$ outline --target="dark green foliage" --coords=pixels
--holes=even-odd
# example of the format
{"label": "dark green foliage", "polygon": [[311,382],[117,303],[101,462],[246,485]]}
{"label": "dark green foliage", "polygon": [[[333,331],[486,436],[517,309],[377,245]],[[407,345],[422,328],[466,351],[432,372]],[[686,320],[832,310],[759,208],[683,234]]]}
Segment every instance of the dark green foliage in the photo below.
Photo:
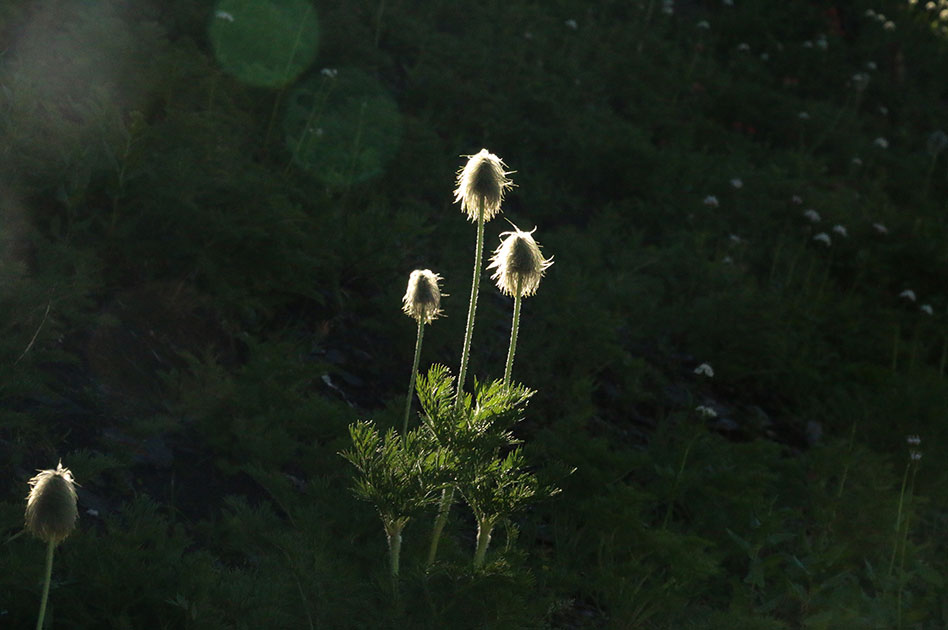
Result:
{"label": "dark green foliage", "polygon": [[[79,482],[79,528],[56,550],[48,628],[345,628],[940,629],[948,625],[946,470],[948,387],[948,153],[928,149],[933,131],[948,130],[946,22],[919,2],[676,2],[671,16],[660,2],[378,2],[0,1],[0,587],[0,627],[31,627],[40,593],[44,546],[22,533],[27,479],[61,459]],[[463,331],[472,233],[450,193],[459,158],[485,146],[516,170],[503,214],[525,230],[537,225],[553,265],[537,295],[523,304],[516,377],[532,389],[498,387],[509,335],[510,302],[483,281],[470,369],[481,380],[456,408],[450,372]],[[445,317],[426,329],[417,414],[406,442],[397,434],[414,329],[398,311],[405,273],[429,267],[444,276]],[[394,602],[374,502],[414,518],[405,529],[399,602]],[[461,489],[435,566],[424,568],[435,489],[449,481]],[[493,539],[482,571],[469,568],[477,527],[469,507],[493,524]],[[373,474],[365,503],[352,498],[356,468]],[[923,459],[911,461],[905,435],[920,434]],[[487,224],[486,243],[509,228],[503,220]],[[714,366],[712,379],[693,373],[701,362]]]}

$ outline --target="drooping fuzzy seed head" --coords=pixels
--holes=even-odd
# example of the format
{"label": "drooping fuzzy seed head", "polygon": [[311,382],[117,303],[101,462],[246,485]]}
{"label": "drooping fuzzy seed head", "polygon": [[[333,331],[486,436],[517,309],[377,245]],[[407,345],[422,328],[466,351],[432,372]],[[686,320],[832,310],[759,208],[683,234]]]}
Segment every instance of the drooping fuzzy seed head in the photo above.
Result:
{"label": "drooping fuzzy seed head", "polygon": [[506,165],[500,158],[484,149],[478,153],[469,157],[465,166],[458,172],[455,202],[460,201],[462,210],[473,222],[478,219],[479,209],[483,209],[484,221],[488,221],[499,213],[505,192],[514,185],[506,176],[511,173],[504,170]]}
{"label": "drooping fuzzy seed head", "polygon": [[44,470],[30,480],[31,490],[27,498],[27,505],[25,513],[25,524],[28,531],[45,542],[57,545],[65,539],[73,530],[78,516],[77,507],[77,497],[74,486],[74,481],[70,470],[62,467],[61,461],[55,469]]}
{"label": "drooping fuzzy seed head", "polygon": [[410,275],[406,293],[403,298],[403,311],[410,316],[418,321],[429,324],[441,313],[440,305],[441,293],[439,285],[441,277],[429,270],[413,270]]}
{"label": "drooping fuzzy seed head", "polygon": [[517,297],[519,292],[520,297],[532,295],[536,292],[540,281],[548,267],[552,265],[552,257],[548,259],[543,258],[540,248],[532,236],[533,231],[525,232],[514,226],[514,231],[501,233],[502,242],[495,251],[488,266],[495,269],[492,279],[496,280],[497,287],[506,295]]}

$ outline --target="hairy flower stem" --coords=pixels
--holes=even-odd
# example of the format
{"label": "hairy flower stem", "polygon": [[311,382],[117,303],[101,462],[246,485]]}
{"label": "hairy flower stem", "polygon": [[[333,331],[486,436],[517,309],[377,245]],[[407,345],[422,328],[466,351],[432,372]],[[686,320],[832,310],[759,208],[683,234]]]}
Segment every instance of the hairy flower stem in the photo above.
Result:
{"label": "hairy flower stem", "polygon": [[510,341],[504,379],[504,386],[510,386],[512,370],[516,348],[518,334],[520,314],[522,286],[522,279],[518,277],[516,284],[516,293],[514,299],[514,306]]}
{"label": "hairy flower stem", "polygon": [[462,352],[461,363],[457,381],[456,404],[460,405],[467,370],[474,324],[482,262],[484,235],[484,206],[481,202],[478,209],[477,232],[473,279],[465,335]]}
{"label": "hairy flower stem", "polygon": [[483,566],[487,550],[490,543],[492,530],[494,526],[494,522],[490,519],[486,519],[478,522],[477,543],[475,553],[473,560],[473,565],[475,569],[481,568]]}
{"label": "hairy flower stem", "polygon": [[44,585],[41,600],[36,630],[42,630],[45,617],[51,579],[51,575],[55,543],[51,540],[47,545],[47,550],[45,568],[45,574]]}
{"label": "hairy flower stem", "polygon": [[402,541],[402,531],[404,527],[404,523],[396,523],[386,528],[387,539],[388,543],[390,560],[390,570],[393,587],[393,591],[397,598],[398,592],[398,580],[400,565],[400,552]]}
{"label": "hairy flower stem", "polygon": [[442,492],[442,495],[434,527],[426,565],[430,567],[434,563],[441,535],[444,528],[453,499],[454,495],[454,486],[445,488]]}
{"label": "hairy flower stem", "polygon": [[424,329],[424,319],[419,317],[415,351],[406,402],[403,426],[403,441],[407,440],[408,427],[411,405],[414,393],[416,377],[420,358]]}

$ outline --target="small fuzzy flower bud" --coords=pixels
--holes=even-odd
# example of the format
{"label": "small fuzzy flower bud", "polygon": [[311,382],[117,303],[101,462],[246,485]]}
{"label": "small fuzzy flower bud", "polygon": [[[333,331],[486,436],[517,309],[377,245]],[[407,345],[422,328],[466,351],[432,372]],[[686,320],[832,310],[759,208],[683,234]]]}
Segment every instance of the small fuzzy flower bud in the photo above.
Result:
{"label": "small fuzzy flower bud", "polygon": [[483,209],[484,221],[488,221],[499,213],[505,191],[514,185],[506,176],[511,173],[504,171],[505,164],[499,157],[483,149],[478,153],[471,156],[465,166],[458,172],[455,202],[461,202],[461,208],[472,221],[477,221],[479,210]]}
{"label": "small fuzzy flower bud", "polygon": [[28,482],[32,487],[27,499],[27,505],[25,513],[25,526],[32,534],[45,542],[57,545],[65,539],[73,530],[78,516],[77,507],[77,497],[74,487],[74,481],[70,470],[62,467],[61,461],[56,468],[42,471]]}
{"label": "small fuzzy flower bud", "polygon": [[411,272],[406,293],[402,299],[403,303],[403,311],[411,317],[426,324],[431,323],[441,312],[440,305],[441,293],[439,285],[441,277],[426,268],[425,270],[415,270]]}
{"label": "small fuzzy flower bud", "polygon": [[501,237],[506,236],[494,253],[488,268],[497,269],[491,278],[495,280],[498,287],[505,295],[518,297],[518,283],[520,297],[534,295],[546,269],[553,264],[551,259],[544,259],[538,245],[532,237],[532,232],[524,232],[514,226],[514,231],[501,233]]}

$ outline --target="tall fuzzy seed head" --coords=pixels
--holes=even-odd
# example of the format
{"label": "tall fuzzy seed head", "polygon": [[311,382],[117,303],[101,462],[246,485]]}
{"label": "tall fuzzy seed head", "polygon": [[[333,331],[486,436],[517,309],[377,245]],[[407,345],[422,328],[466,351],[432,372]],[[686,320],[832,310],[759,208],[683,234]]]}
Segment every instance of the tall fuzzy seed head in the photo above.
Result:
{"label": "tall fuzzy seed head", "polygon": [[25,513],[25,524],[28,531],[41,540],[56,545],[63,541],[73,530],[78,516],[77,507],[77,497],[74,486],[74,481],[70,470],[62,467],[61,461],[56,468],[42,471],[29,481],[31,490],[27,498],[27,505]]}
{"label": "tall fuzzy seed head", "polygon": [[546,270],[552,263],[552,257],[548,259],[543,258],[539,246],[532,236],[533,231],[528,232],[522,231],[514,226],[514,231],[501,233],[502,242],[495,251],[487,268],[496,269],[491,278],[495,280],[499,289],[506,295],[517,297],[517,285],[520,284],[520,297],[534,295]]}
{"label": "tall fuzzy seed head", "polygon": [[441,312],[440,305],[441,293],[439,285],[441,277],[429,269],[411,271],[406,293],[402,299],[403,303],[403,311],[411,317],[426,324],[430,324]]}
{"label": "tall fuzzy seed head", "polygon": [[500,158],[484,149],[478,153],[469,157],[468,161],[458,174],[455,195],[455,202],[460,201],[462,210],[473,222],[478,219],[479,207],[484,209],[484,221],[488,221],[499,213],[505,191],[514,185],[506,176],[511,173],[504,170],[506,165]]}

